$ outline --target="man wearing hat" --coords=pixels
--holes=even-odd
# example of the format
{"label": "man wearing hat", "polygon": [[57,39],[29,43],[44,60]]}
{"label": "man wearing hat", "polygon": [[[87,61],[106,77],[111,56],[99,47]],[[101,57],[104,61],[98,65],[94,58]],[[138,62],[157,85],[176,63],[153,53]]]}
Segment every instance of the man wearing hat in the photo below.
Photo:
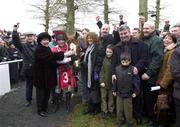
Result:
{"label": "man wearing hat", "polygon": [[21,76],[22,74],[25,78],[26,82],[26,103],[23,105],[27,107],[30,106],[32,99],[33,84],[32,75],[32,66],[33,58],[33,54],[37,45],[37,42],[35,42],[35,38],[34,33],[30,32],[28,32],[25,34],[26,38],[25,39],[26,43],[21,43],[20,37],[18,32],[17,31],[19,27],[19,24],[15,25],[14,24],[12,35],[12,42],[21,53],[22,54],[23,62],[23,66],[21,72]]}

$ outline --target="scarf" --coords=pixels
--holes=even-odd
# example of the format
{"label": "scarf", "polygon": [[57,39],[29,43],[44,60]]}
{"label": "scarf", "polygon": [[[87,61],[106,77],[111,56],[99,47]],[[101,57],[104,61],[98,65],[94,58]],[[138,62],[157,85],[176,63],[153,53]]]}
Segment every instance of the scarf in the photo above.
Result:
{"label": "scarf", "polygon": [[88,64],[88,78],[87,85],[89,89],[91,86],[91,77],[92,71],[92,67],[91,54],[94,48],[94,44],[93,44],[87,48],[84,59],[84,61],[85,63],[88,56],[87,66]]}

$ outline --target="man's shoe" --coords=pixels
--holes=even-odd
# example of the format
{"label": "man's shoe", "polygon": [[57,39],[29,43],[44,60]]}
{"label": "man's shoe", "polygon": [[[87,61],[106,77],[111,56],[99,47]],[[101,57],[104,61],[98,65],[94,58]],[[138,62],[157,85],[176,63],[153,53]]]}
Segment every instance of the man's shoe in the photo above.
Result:
{"label": "man's shoe", "polygon": [[137,125],[142,125],[143,123],[142,124],[142,119],[137,119]]}
{"label": "man's shoe", "polygon": [[39,112],[38,115],[40,115],[42,117],[47,117],[47,116],[46,112]]}
{"label": "man's shoe", "polygon": [[101,112],[101,115],[103,119],[106,119],[107,117],[107,113],[103,112]]}
{"label": "man's shoe", "polygon": [[118,123],[116,123],[115,127],[120,127],[122,126]]}
{"label": "man's shoe", "polygon": [[115,118],[116,116],[117,115],[113,112],[109,112],[109,116],[112,118]]}
{"label": "man's shoe", "polygon": [[31,104],[30,100],[29,102],[28,100],[24,105],[25,107],[29,107]]}
{"label": "man's shoe", "polygon": [[85,111],[81,114],[86,115],[92,112],[88,110],[87,110]]}

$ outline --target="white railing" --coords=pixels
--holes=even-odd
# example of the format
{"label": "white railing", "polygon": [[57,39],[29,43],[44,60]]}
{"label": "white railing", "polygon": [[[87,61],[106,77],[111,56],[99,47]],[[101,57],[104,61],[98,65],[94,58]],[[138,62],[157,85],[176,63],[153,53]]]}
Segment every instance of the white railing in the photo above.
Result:
{"label": "white railing", "polygon": [[10,92],[11,88],[10,81],[9,68],[9,64],[12,63],[20,62],[23,60],[21,59],[17,60],[3,62],[0,62],[0,96],[6,94],[4,93]]}
{"label": "white railing", "polygon": [[7,61],[3,62],[0,62],[0,65],[12,63],[24,61],[22,59],[18,59],[16,60]]}

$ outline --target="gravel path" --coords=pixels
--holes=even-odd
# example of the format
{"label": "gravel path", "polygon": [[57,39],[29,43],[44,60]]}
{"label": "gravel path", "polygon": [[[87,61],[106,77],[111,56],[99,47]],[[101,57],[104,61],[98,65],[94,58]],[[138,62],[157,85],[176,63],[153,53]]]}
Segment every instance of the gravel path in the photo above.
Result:
{"label": "gravel path", "polygon": [[[23,106],[25,99],[25,84],[23,83],[21,83],[19,87],[15,89],[1,97],[0,98],[0,127],[66,127],[66,123],[68,118],[68,113],[66,112],[64,103],[62,102],[59,109],[56,113],[51,112],[52,107],[53,108],[52,104],[49,104],[49,112],[48,117],[40,117],[36,112],[36,108],[35,95],[33,92],[33,99],[32,103],[30,107],[25,107]],[[72,99],[72,109],[74,105],[80,102],[80,99],[76,97]],[[35,88],[34,91],[35,93]]]}

